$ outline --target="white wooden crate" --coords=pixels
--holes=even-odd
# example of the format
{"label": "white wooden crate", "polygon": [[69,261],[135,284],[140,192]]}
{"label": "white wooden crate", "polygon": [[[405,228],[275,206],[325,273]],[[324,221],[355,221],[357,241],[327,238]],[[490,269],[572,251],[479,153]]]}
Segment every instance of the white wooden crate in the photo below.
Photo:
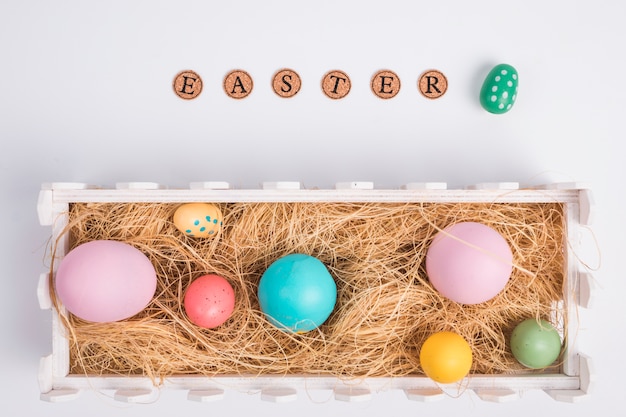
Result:
{"label": "white wooden crate", "polygon": [[[61,232],[67,224],[67,212],[71,203],[90,202],[160,202],[164,203],[205,202],[439,202],[558,203],[564,204],[568,242],[565,248],[567,273],[563,301],[568,319],[564,362],[558,373],[506,375],[472,375],[458,384],[441,385],[424,376],[369,378],[358,383],[345,381],[332,377],[300,376],[261,376],[247,377],[226,375],[217,377],[192,376],[170,377],[164,381],[162,388],[188,390],[188,400],[205,402],[222,399],[225,389],[261,393],[261,400],[277,402],[294,400],[299,390],[333,390],[337,401],[367,401],[376,391],[394,389],[404,390],[408,400],[429,401],[445,398],[448,390],[457,391],[459,385],[474,392],[485,401],[502,402],[516,399],[522,391],[533,389],[542,390],[558,401],[575,402],[591,393],[594,377],[591,359],[579,351],[576,332],[579,327],[577,309],[591,307],[595,290],[593,277],[580,263],[575,254],[581,242],[582,230],[591,224],[594,213],[593,195],[582,183],[560,183],[521,189],[516,182],[475,184],[464,189],[447,189],[446,183],[409,183],[399,189],[376,189],[372,182],[339,182],[334,189],[304,189],[299,182],[264,182],[259,189],[235,190],[226,182],[192,182],[187,189],[169,189],[157,183],[143,182],[118,183],[115,187],[108,188],[79,183],[50,183],[42,185],[37,206],[40,224],[51,227],[53,238],[60,237],[56,256],[62,258],[69,249],[69,241]],[[138,376],[92,376],[69,374],[70,361],[69,342],[64,333],[59,315],[67,313],[52,308],[49,284],[49,270],[40,275],[37,294],[41,308],[52,310],[52,353],[42,358],[40,364],[39,381],[42,400],[54,402],[71,400],[80,394],[81,390],[113,390],[115,399],[125,402],[141,402],[151,399],[156,389],[149,378]]]}

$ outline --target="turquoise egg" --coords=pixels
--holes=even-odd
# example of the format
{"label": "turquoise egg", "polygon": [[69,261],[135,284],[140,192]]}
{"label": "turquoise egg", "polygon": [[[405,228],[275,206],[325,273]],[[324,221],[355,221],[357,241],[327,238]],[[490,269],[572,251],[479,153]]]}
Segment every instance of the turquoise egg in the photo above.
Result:
{"label": "turquoise egg", "polygon": [[295,333],[303,333],[313,330],[325,322],[332,312],[336,303],[337,295],[336,283],[324,264],[317,258],[304,254],[290,254],[275,260],[262,275],[258,289],[258,297],[261,309],[269,321],[275,326],[284,331]]}
{"label": "turquoise egg", "polygon": [[502,114],[508,112],[512,107],[516,101],[518,90],[519,77],[516,69],[510,65],[506,64],[499,64],[492,69],[487,76],[481,89],[480,96],[480,101],[483,108],[489,112],[495,114]]}

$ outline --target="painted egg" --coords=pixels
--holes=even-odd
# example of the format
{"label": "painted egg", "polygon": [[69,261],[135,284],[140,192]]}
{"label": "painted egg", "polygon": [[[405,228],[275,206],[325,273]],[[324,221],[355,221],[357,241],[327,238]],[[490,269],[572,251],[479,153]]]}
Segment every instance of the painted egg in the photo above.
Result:
{"label": "painted egg", "polygon": [[214,328],[224,323],[231,315],[234,309],[235,303],[235,297],[233,288],[227,280],[219,275],[211,274],[204,275],[194,280],[189,286],[185,294],[184,301],[184,306],[187,316],[195,324],[204,328]]}
{"label": "painted egg", "polygon": [[517,98],[519,77],[515,68],[507,64],[499,64],[492,69],[487,76],[481,89],[480,96],[480,100],[482,107],[490,113],[499,114],[506,113],[511,109]]}
{"label": "painted egg", "polygon": [[426,256],[426,272],[433,287],[448,299],[465,304],[477,304],[490,300],[503,290],[509,280],[513,266],[512,262],[513,258],[511,250],[506,240],[495,230],[483,224],[475,222],[461,222],[445,228],[435,236],[428,249]]}
{"label": "painted egg", "polygon": [[420,364],[425,374],[430,378],[439,383],[451,383],[459,381],[469,373],[473,361],[471,348],[468,343],[463,337],[456,333],[447,331],[435,333],[428,337],[422,346],[420,352]]}
{"label": "painted egg", "polygon": [[108,240],[96,240],[79,245],[68,253],[61,262],[55,276],[55,290],[60,300],[69,312],[82,319],[93,322],[114,322],[134,316],[146,307],[154,296],[157,283],[156,272],[151,262],[141,251],[126,243]]}
{"label": "painted egg", "polygon": [[561,349],[561,340],[558,332],[550,323],[545,320],[527,319],[518,324],[511,335],[511,349],[514,356],[521,364],[528,368],[535,369],[545,368],[553,363],[559,356]]}
{"label": "painted egg", "polygon": [[221,228],[223,223],[223,216],[218,206],[208,203],[186,203],[177,208],[174,214],[173,221],[176,228],[181,232],[188,236],[202,238],[213,237],[217,235]]}
{"label": "painted egg", "polygon": [[327,320],[334,308],[337,297],[337,288],[334,280],[324,264],[317,258],[303,254],[290,254],[275,260],[262,275],[258,289],[258,296],[261,309],[271,323],[282,330],[295,333],[303,333],[315,329]]}

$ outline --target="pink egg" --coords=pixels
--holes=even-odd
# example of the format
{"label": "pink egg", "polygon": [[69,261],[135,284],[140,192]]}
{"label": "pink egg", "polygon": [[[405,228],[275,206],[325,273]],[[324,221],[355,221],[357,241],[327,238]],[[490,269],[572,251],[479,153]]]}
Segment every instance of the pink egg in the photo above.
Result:
{"label": "pink egg", "polygon": [[185,295],[184,302],[185,311],[189,319],[198,326],[205,328],[214,328],[224,323],[230,316],[234,310],[235,300],[234,290],[228,281],[222,277],[214,274],[204,275],[194,280],[189,286]]}
{"label": "pink egg", "polygon": [[146,307],[154,295],[157,283],[155,270],[151,262],[141,251],[126,243],[108,240],[96,240],[79,245],[68,253],[61,262],[55,276],[55,289],[60,300],[69,312],[85,320],[93,322],[114,322],[128,318],[138,313]]}
{"label": "pink egg", "polygon": [[435,289],[448,299],[465,304],[477,304],[490,300],[503,290],[509,280],[512,270],[512,252],[506,240],[495,230],[483,224],[475,222],[461,222],[448,227],[436,235],[429,247],[426,258],[426,269],[428,277]]}

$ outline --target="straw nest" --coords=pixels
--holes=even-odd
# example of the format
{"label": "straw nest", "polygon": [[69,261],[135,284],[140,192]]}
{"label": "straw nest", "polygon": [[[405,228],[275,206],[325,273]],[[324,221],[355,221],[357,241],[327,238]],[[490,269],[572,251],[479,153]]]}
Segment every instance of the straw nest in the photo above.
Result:
{"label": "straw nest", "polygon": [[[176,230],[171,220],[178,204],[153,203],[75,203],[70,206],[68,230],[71,247],[96,239],[122,240],[141,250],[154,264],[158,279],[156,295],[144,311],[125,321],[102,324],[89,323],[71,315],[63,319],[70,341],[71,374],[107,375],[112,374],[149,376],[157,385],[171,375],[327,375],[347,379],[420,375],[419,349],[426,338],[435,331],[450,330],[461,334],[473,349],[472,374],[526,373],[511,355],[508,339],[515,325],[527,318],[545,318],[562,331],[566,321],[557,301],[562,300],[564,280],[564,218],[562,205],[542,203],[499,204],[480,203],[220,203],[225,225],[216,238],[203,240],[186,237]],[[509,241],[514,257],[514,269],[506,288],[497,297],[478,305],[462,305],[443,298],[429,283],[425,270],[425,257],[430,241],[439,230],[459,221],[477,221],[496,229]],[[262,272],[278,257],[294,252],[313,255],[326,264],[338,286],[337,304],[328,321],[316,330],[305,334],[290,334],[273,327],[260,311],[256,292]],[[229,320],[216,329],[201,329],[187,320],[182,303],[186,289],[196,277],[209,273],[220,274],[232,284],[236,294],[235,310]]]}

